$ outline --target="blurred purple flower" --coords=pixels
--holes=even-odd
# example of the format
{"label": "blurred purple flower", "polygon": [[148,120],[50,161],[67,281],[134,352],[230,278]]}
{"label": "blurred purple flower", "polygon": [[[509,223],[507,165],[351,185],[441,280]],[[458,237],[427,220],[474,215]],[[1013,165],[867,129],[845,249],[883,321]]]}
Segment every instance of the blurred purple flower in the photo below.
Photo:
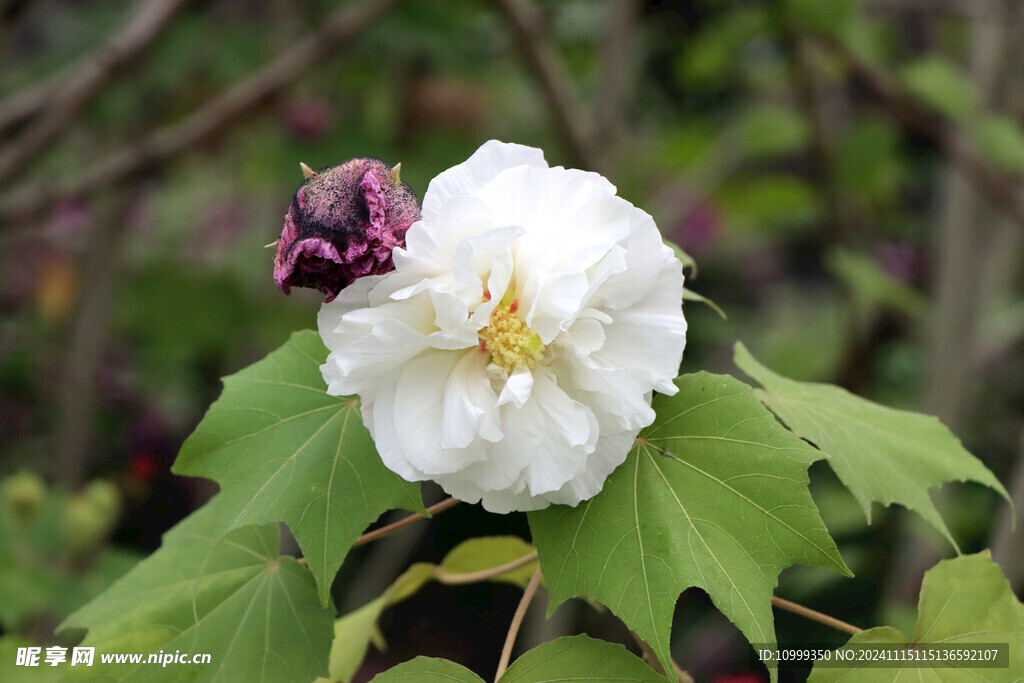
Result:
{"label": "blurred purple flower", "polygon": [[275,259],[274,281],[286,295],[292,286],[316,288],[325,293],[328,303],[357,278],[366,275],[387,273],[395,268],[391,256],[393,248],[404,247],[406,230],[421,217],[417,199],[410,188],[399,181],[397,172],[379,160],[359,158],[317,173],[307,172],[308,180],[297,191],[286,216]]}
{"label": "blurred purple flower", "polygon": [[328,100],[314,97],[297,97],[284,104],[280,111],[280,120],[285,129],[296,139],[308,141],[315,141],[324,137],[329,131],[334,117],[332,108]]}
{"label": "blurred purple flower", "polygon": [[923,271],[923,260],[920,248],[910,242],[901,241],[897,242],[884,242],[876,248],[876,259],[880,268],[891,277],[907,284],[914,284],[920,281]]}

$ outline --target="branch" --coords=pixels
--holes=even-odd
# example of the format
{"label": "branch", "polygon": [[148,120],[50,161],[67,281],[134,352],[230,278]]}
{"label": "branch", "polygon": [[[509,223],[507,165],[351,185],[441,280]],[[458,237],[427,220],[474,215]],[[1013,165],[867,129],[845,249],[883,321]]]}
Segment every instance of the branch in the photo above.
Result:
{"label": "branch", "polygon": [[499,661],[494,681],[497,682],[505,672],[511,658],[512,651],[518,632],[530,603],[540,583],[542,576],[539,566],[531,578],[518,605],[509,628]]}
{"label": "branch", "polygon": [[[354,548],[372,542],[396,532],[406,527],[430,518],[419,514],[412,514],[398,521],[375,530],[363,534],[356,539],[352,546]],[[457,498],[452,497],[426,508],[426,511],[431,515],[439,513],[452,507],[460,502]]]}
{"label": "branch", "polygon": [[101,159],[80,177],[62,184],[42,180],[30,188],[0,203],[0,222],[41,212],[61,197],[84,197],[123,181],[141,171],[158,167],[199,141],[225,128],[234,120],[260,103],[268,96],[286,87],[305,70],[318,61],[337,55],[338,51],[393,5],[398,0],[363,0],[355,5],[348,5],[328,17],[320,28],[245,78],[209,101],[181,122],[159,129],[141,140],[116,151]]}
{"label": "branch", "polygon": [[864,630],[830,616],[776,596],[773,596],[771,601],[774,606],[787,611],[791,612],[852,635],[856,635]]}
{"label": "branch", "polygon": [[1010,478],[1009,490],[1012,503],[1003,508],[990,539],[990,546],[993,560],[1003,568],[1012,589],[1019,595],[1024,582],[1024,537],[1021,529],[1016,527],[1015,511],[1024,508],[1024,427],[1020,435],[1020,445]]}
{"label": "branch", "polygon": [[997,14],[999,0],[863,0],[865,11],[870,12],[886,11],[891,12],[905,12],[909,11],[950,14],[963,16],[974,19],[992,20]]}
{"label": "branch", "polygon": [[552,45],[545,37],[539,12],[530,0],[497,0],[496,5],[511,23],[518,50],[538,83],[555,119],[555,123],[568,148],[573,164],[589,170],[600,170],[599,155],[592,141],[592,128],[576,104],[571,89],[571,79],[556,54]]}
{"label": "branch", "polygon": [[855,77],[877,98],[884,104],[893,116],[907,126],[928,136],[940,145],[964,174],[982,194],[1012,217],[1018,223],[1024,228],[1024,188],[1021,183],[1009,177],[985,159],[968,140],[948,122],[934,114],[919,104],[889,75],[877,69],[838,41],[828,40],[827,45],[831,51],[840,56]]}
{"label": "branch", "polygon": [[527,565],[537,560],[539,552],[535,551],[504,564],[474,572],[460,573],[450,573],[440,568],[435,575],[436,580],[447,585],[457,585],[475,583],[493,578]]}
{"label": "branch", "polygon": [[597,139],[606,153],[616,142],[625,122],[629,103],[636,85],[636,67],[637,57],[635,53],[637,24],[640,7],[634,0],[612,0],[606,10],[604,37],[604,45],[599,55],[600,91],[597,107]]}
{"label": "branch", "polygon": [[171,19],[189,0],[150,0],[141,6],[124,27],[107,43],[78,62],[57,78],[29,91],[14,96],[0,105],[0,131],[10,125],[38,113],[40,117],[0,153],[0,184],[16,173],[62,131],[73,118],[121,68],[134,61],[135,57],[168,25]]}

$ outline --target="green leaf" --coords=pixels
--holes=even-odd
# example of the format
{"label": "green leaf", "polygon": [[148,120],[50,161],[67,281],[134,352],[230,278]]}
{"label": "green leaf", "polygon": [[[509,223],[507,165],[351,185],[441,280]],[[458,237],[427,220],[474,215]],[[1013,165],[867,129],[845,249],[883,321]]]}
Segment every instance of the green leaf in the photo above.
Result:
{"label": "green leaf", "polygon": [[945,115],[959,119],[965,119],[978,110],[978,94],[972,81],[951,63],[947,60],[936,56],[929,56],[903,67],[900,76],[905,87],[917,98],[930,107]]}
{"label": "green leaf", "polygon": [[[321,607],[310,570],[289,557],[278,556],[278,525],[241,527],[222,537],[207,530],[220,527],[215,500],[167,533],[162,547],[104,593],[67,619],[61,629],[90,629],[83,645],[97,647],[96,666],[87,670],[90,677],[103,674],[120,681],[189,680],[310,680],[326,671],[331,638],[332,609]],[[99,653],[133,652],[146,654],[164,652],[210,653],[210,664],[176,664],[165,667],[113,663],[100,667]]]}
{"label": "green leaf", "polygon": [[875,261],[867,256],[843,249],[837,249],[829,255],[828,266],[846,285],[858,299],[870,305],[879,306],[901,312],[911,316],[921,315],[924,311],[925,303],[922,295],[907,285],[884,272]]}
{"label": "green leaf", "polygon": [[221,533],[242,525],[282,521],[288,523],[316,579],[322,604],[327,604],[331,583],[353,542],[364,529],[387,510],[399,507],[425,514],[416,484],[407,482],[383,466],[368,432],[361,423],[358,398],[328,396],[319,368],[327,354],[316,332],[305,331],[293,334],[289,341],[264,359],[224,380],[224,391],[183,446],[173,469],[177,474],[214,478],[222,487],[216,502],[225,525]]}
{"label": "green leaf", "polygon": [[396,681],[407,683],[484,683],[482,679],[470,670],[449,660],[420,656],[396,666],[374,677],[372,682],[386,683]]}
{"label": "green leaf", "polygon": [[1009,500],[1008,494],[991,472],[976,458],[964,449],[959,440],[935,417],[893,409],[873,403],[832,385],[793,381],[772,372],[756,361],[742,344],[737,343],[734,360],[737,366],[765,388],[756,394],[794,433],[812,443],[827,455],[830,466],[859,502],[869,522],[872,502],[878,501],[887,506],[894,502],[916,511],[944,535],[955,548],[956,543],[930,498],[927,489],[952,481],[974,481],[993,488]]}
{"label": "green leaf", "polygon": [[844,133],[837,147],[834,166],[837,185],[844,191],[866,200],[891,204],[897,200],[902,187],[904,172],[900,150],[901,138],[899,131],[890,120],[878,117],[866,116],[852,123]]}
{"label": "green leaf", "polygon": [[724,311],[712,300],[685,287],[684,286],[682,297],[684,301],[693,301],[705,304],[717,313],[723,320],[727,320],[727,317]]}
{"label": "green leaf", "polygon": [[790,175],[765,173],[756,176],[730,179],[716,193],[717,202],[723,209],[727,222],[732,228],[743,231],[761,233],[770,228],[781,230],[804,226],[817,219],[821,212],[820,200],[809,183]]}
{"label": "green leaf", "polygon": [[678,394],[655,397],[656,422],[641,432],[625,462],[608,478],[600,494],[574,508],[559,506],[529,513],[530,525],[550,595],[549,613],[566,599],[581,595],[602,602],[651,645],[668,671],[671,667],[669,639],[674,605],[683,589],[701,587],[751,642],[775,642],[771,600],[780,570],[797,563],[824,565],[848,574],[807,490],[807,467],[821,454],[784,429],[754,397],[750,388],[731,377],[700,373],[677,378]]}
{"label": "green leaf", "polygon": [[[377,621],[384,610],[412,596],[428,581],[433,580],[458,582],[459,575],[472,573],[503,565],[525,556],[533,551],[532,546],[516,536],[476,537],[463,542],[450,551],[440,565],[428,563],[416,563],[406,571],[379,597],[353,612],[337,620],[330,659],[330,681],[349,682],[362,662],[375,632]],[[538,565],[534,562],[488,578],[487,580],[511,583],[524,589]],[[317,679],[321,683],[328,679]]]}
{"label": "green leaf", "polygon": [[668,240],[663,240],[665,244],[671,248],[678,259],[682,264],[683,270],[690,269],[691,272],[689,277],[695,278],[697,273],[697,266],[696,261],[677,244],[675,242]]}
{"label": "green leaf", "polygon": [[364,658],[368,647],[375,633],[377,621],[384,609],[405,599],[418,591],[423,584],[435,577],[437,566],[429,563],[417,563],[404,572],[382,595],[360,608],[336,621],[334,631],[334,640],[331,647],[329,667],[329,679],[317,679],[318,683],[326,680],[346,683],[352,679]]}
{"label": "green leaf", "polygon": [[764,158],[796,153],[806,147],[810,135],[808,121],[792,109],[773,105],[757,104],[744,110],[737,124],[740,147],[749,158]]}
{"label": "green leaf", "polygon": [[703,25],[701,31],[695,32],[677,59],[675,69],[677,78],[689,85],[701,87],[718,86],[729,82],[739,68],[744,45],[756,36],[766,31],[768,19],[765,9],[756,5],[734,7],[728,12],[721,12],[718,18]]}
{"label": "green leaf", "polygon": [[[500,683],[544,683],[552,681],[629,681],[639,683],[660,683],[666,680],[640,659],[631,654],[621,645],[594,639],[584,635],[559,638],[526,652],[511,665],[500,679]],[[481,683],[482,679],[467,669],[451,661],[424,657],[417,657],[376,676],[373,681],[381,683],[397,681],[450,683],[454,681],[466,683]]]}
{"label": "green leaf", "polygon": [[980,148],[991,161],[1005,170],[1017,174],[1024,174],[1024,131],[1019,123],[1011,118],[1001,115],[984,115],[972,128],[972,133]]}
{"label": "green leaf", "polygon": [[539,683],[549,681],[581,680],[586,681],[620,681],[662,683],[667,679],[656,673],[642,660],[630,653],[621,645],[591,638],[584,635],[562,637],[539,646],[525,653],[514,662],[500,679],[501,683]]}
{"label": "green leaf", "polygon": [[[512,562],[533,552],[534,548],[517,536],[493,536],[473,538],[463,542],[449,552],[440,565],[443,572],[452,575],[473,573]],[[490,578],[489,580],[513,584],[525,589],[537,567],[536,561]]]}
{"label": "green leaf", "polygon": [[1015,597],[1007,579],[986,550],[980,553],[943,561],[925,573],[920,595],[917,623],[912,641],[894,627],[879,627],[864,631],[852,637],[846,645],[873,643],[897,645],[931,643],[946,645],[1008,643],[1009,668],[857,668],[853,666],[842,668],[815,666],[808,681],[818,683],[833,681],[861,681],[887,683],[898,680],[947,682],[952,683],[968,680],[1015,683],[1024,669],[1024,606]]}
{"label": "green leaf", "polygon": [[807,30],[832,35],[841,35],[855,17],[855,5],[853,0],[830,0],[826,3],[819,0],[784,0],[784,4],[789,15],[797,25]]}

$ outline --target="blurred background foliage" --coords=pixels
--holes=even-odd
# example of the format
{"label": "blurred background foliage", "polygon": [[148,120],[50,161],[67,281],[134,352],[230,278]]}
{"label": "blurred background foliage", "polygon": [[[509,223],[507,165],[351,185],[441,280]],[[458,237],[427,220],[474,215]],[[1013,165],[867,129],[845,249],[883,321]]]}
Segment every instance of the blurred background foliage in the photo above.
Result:
{"label": "blurred background foliage", "polygon": [[[299,161],[318,169],[361,155],[402,163],[402,176],[421,197],[430,179],[491,137],[543,147],[549,162],[601,171],[700,264],[688,285],[723,308],[728,320],[700,303],[688,302],[689,340],[682,370],[731,372],[731,344],[741,338],[770,368],[797,379],[834,382],[882,403],[938,414],[1013,491],[1019,509],[1024,498],[1024,271],[1024,7],[1015,0],[450,0],[306,0],[101,0],[0,0],[0,475],[0,628],[6,636],[51,643],[53,625],[157,545],[161,534],[210,495],[214,486],[169,474],[177,449],[219,391],[219,379],[272,351],[294,330],[314,326],[321,295],[301,290],[286,298],[272,284],[272,242],[300,177]],[[856,580],[798,567],[784,574],[778,593],[860,625],[907,624],[923,570],[951,551],[935,533],[897,510],[876,508],[869,527],[852,498],[816,465],[812,492]],[[518,593],[512,586],[429,587],[384,617],[387,652],[373,654],[360,677],[416,653],[449,656],[489,676]],[[483,533],[528,533],[524,520],[461,506],[427,525],[351,554],[334,589],[342,613],[367,603],[411,560],[437,561],[461,539]],[[680,599],[675,636],[677,659],[701,680],[760,680],[741,637],[698,591]],[[965,553],[991,546],[1019,593],[1024,581],[1023,541],[993,494],[952,486],[936,495]],[[631,642],[614,617],[581,604],[564,607],[546,624],[538,614],[521,646],[578,630]],[[838,641],[836,635],[780,613],[780,643]]]}

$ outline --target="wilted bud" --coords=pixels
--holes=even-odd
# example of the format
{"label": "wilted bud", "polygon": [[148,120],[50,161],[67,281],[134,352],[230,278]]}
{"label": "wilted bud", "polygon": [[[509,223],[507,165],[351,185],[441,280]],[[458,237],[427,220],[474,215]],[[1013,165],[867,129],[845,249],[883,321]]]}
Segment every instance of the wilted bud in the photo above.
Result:
{"label": "wilted bud", "polygon": [[303,167],[308,179],[297,191],[287,213],[275,260],[274,279],[280,289],[288,295],[292,286],[316,288],[325,293],[328,303],[358,277],[389,272],[394,268],[391,254],[394,247],[404,247],[405,232],[420,216],[418,202],[412,190],[398,179],[398,166],[393,169],[378,159],[352,159],[344,164],[314,173]]}

